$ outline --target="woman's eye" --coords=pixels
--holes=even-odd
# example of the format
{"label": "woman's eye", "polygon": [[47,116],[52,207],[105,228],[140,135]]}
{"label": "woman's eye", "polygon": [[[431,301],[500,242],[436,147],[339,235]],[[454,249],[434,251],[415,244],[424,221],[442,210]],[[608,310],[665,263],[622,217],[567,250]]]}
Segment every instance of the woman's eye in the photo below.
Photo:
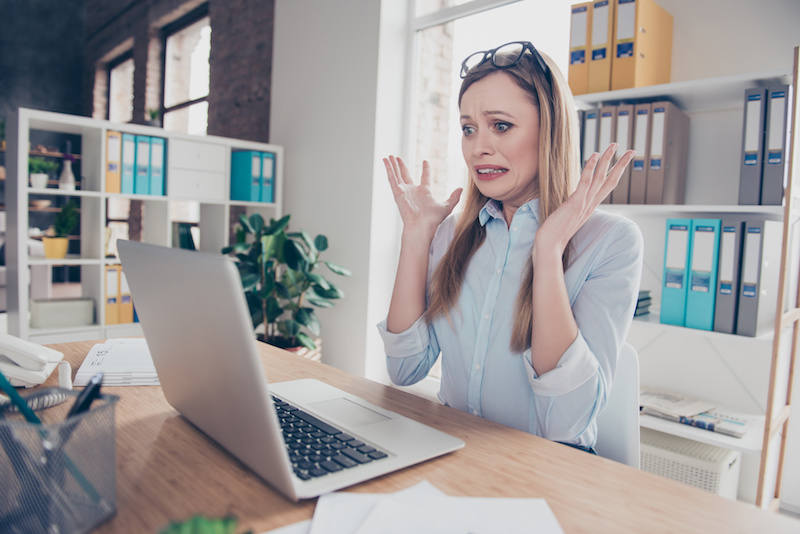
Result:
{"label": "woman's eye", "polygon": [[511,124],[504,122],[497,122],[499,123],[495,123],[495,129],[501,132],[505,132],[511,128]]}
{"label": "woman's eye", "polygon": [[462,126],[462,131],[464,135],[465,136],[469,136],[473,134],[475,130],[474,127],[470,126]]}

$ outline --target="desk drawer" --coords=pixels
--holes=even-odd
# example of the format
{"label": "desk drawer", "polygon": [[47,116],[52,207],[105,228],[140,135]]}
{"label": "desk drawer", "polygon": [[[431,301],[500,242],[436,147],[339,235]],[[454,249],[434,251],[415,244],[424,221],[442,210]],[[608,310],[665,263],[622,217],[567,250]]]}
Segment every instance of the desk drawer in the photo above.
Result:
{"label": "desk drawer", "polygon": [[225,197],[225,184],[226,176],[224,172],[212,172],[201,170],[196,170],[173,168],[168,176],[168,195],[171,197],[204,200],[222,201]]}
{"label": "desk drawer", "polygon": [[226,155],[227,147],[217,144],[187,141],[179,139],[169,140],[168,147],[168,165],[171,172],[175,169],[188,169],[199,170],[209,172],[224,172],[226,165]]}

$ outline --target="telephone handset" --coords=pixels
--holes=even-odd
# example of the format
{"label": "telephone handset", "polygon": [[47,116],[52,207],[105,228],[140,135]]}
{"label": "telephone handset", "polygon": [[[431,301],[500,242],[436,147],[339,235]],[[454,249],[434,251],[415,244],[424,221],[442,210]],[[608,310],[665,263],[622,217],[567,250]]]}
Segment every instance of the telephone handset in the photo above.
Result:
{"label": "telephone handset", "polygon": [[0,333],[0,370],[14,387],[32,387],[42,384],[50,375],[63,359],[63,353],[36,343],[24,340],[5,333]]}

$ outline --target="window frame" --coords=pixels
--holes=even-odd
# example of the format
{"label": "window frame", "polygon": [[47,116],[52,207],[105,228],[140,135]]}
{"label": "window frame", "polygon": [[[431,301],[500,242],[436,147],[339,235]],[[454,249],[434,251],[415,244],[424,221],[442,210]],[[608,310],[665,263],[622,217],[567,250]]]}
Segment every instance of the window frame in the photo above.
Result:
{"label": "window frame", "polygon": [[[124,52],[106,64],[106,83],[107,87],[106,94],[106,118],[110,120],[111,114],[112,97],[111,90],[111,81],[112,71],[121,64],[129,60],[134,60],[134,74],[135,72],[135,63],[133,49],[131,49]],[[134,82],[132,79],[131,93],[135,98],[134,89]],[[131,114],[131,118],[130,123],[133,119],[133,111]]]}

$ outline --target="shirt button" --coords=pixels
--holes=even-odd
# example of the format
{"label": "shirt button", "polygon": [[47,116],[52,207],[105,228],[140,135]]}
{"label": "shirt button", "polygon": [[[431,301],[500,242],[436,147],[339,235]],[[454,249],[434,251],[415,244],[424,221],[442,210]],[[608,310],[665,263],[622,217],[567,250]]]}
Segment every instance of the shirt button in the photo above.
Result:
{"label": "shirt button", "polygon": [[481,367],[480,364],[476,364],[475,367],[476,372],[478,369],[479,371]]}
{"label": "shirt button", "polygon": [[514,232],[518,231],[518,227],[516,225],[512,227],[512,229]]}
{"label": "shirt button", "polygon": [[473,415],[478,416],[478,412],[477,410],[473,410],[472,413]]}
{"label": "shirt button", "polygon": [[502,270],[501,268],[497,268],[496,272],[497,274],[501,274]]}
{"label": "shirt button", "polygon": [[489,318],[489,314],[485,314],[484,317],[484,319],[488,320]]}

